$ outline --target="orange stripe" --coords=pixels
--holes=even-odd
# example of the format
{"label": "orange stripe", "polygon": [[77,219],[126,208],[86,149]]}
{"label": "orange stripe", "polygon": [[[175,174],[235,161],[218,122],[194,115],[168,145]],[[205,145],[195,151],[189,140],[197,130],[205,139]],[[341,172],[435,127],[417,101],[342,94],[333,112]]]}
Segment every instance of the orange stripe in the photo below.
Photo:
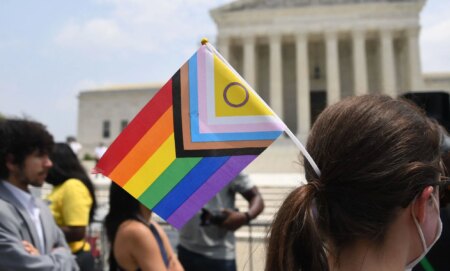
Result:
{"label": "orange stripe", "polygon": [[162,115],[172,104],[173,99],[172,96],[172,79],[170,79],[153,97],[140,111],[114,141],[108,148],[107,152],[102,157],[95,168],[96,171],[101,173],[104,175],[109,176],[113,170],[120,162],[134,145],[137,144],[142,137],[157,121]]}
{"label": "orange stripe", "polygon": [[171,105],[167,110],[155,124],[152,128],[148,130],[145,134],[123,159],[114,169],[108,177],[121,186],[124,186],[128,181],[151,156],[157,151],[160,146],[173,132],[173,111]]}

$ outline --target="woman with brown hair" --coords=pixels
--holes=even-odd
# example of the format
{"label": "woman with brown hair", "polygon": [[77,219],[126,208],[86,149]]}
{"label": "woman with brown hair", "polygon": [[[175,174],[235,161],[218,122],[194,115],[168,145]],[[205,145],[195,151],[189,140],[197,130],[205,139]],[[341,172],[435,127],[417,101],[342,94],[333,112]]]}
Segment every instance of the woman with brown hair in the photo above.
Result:
{"label": "woman with brown hair", "polygon": [[321,172],[319,177],[310,165],[305,164],[306,185],[296,188],[284,201],[271,226],[265,271],[302,271],[403,270],[412,268],[438,239],[442,229],[439,214],[439,188],[442,169],[440,165],[440,131],[437,125],[409,103],[384,96],[371,96],[350,97],[327,108],[322,112],[313,126],[306,147],[309,153],[315,160]]}
{"label": "woman with brown hair", "polygon": [[104,222],[107,236],[110,243],[109,262],[109,271],[133,270],[146,271],[184,271],[170,244],[168,236],[160,226],[156,222],[151,220],[152,211],[148,209],[121,187],[115,183],[111,183],[109,196],[110,208]]}

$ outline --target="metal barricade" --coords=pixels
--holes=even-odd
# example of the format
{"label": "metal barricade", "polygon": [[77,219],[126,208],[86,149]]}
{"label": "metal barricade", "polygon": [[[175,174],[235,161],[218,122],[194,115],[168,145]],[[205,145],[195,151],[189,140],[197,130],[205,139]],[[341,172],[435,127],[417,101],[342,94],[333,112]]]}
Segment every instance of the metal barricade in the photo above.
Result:
{"label": "metal barricade", "polygon": [[[238,270],[253,271],[260,270],[261,266],[264,262],[259,255],[255,256],[255,251],[260,250],[265,248],[266,231],[270,223],[262,221],[254,221],[249,225],[245,226],[236,233],[236,241],[248,251],[245,253],[237,253]],[[110,247],[103,224],[103,221],[97,220],[90,224],[87,240],[91,245],[91,250],[95,260],[95,270],[98,271],[108,270],[108,262]],[[178,244],[178,231],[169,224],[165,222],[159,222],[162,227],[168,236],[171,244],[175,251]]]}

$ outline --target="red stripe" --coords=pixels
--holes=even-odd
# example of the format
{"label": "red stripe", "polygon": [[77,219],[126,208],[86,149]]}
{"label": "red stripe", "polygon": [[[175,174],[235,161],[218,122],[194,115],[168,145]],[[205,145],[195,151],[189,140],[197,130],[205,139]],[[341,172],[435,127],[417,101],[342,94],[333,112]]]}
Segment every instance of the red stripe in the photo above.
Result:
{"label": "red stripe", "polygon": [[155,95],[141,110],[109,147],[107,151],[102,157],[94,170],[106,176],[108,176],[113,170],[132,148],[156,122],[161,116],[172,104],[172,80],[171,78]]}

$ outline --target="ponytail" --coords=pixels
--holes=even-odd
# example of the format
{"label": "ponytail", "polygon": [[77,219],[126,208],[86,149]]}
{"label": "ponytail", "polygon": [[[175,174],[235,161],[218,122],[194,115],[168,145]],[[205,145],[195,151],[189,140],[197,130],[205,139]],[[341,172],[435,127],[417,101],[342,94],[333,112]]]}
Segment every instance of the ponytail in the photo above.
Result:
{"label": "ponytail", "polygon": [[407,207],[424,187],[435,184],[439,170],[441,134],[437,125],[428,118],[416,107],[402,101],[385,96],[375,96],[368,95],[347,98],[324,109],[315,122],[309,134],[306,149],[321,170],[320,180],[315,179],[317,175],[308,163],[304,163],[305,177],[309,183],[294,190],[283,203],[270,229],[268,241],[266,271],[328,271],[331,265],[338,266],[349,259],[343,259],[342,252],[353,253],[353,245],[360,240],[368,241],[374,246],[382,247],[390,227],[398,217],[398,209]]}
{"label": "ponytail", "polygon": [[327,271],[329,270],[324,241],[321,237],[318,222],[318,213],[316,207],[315,199],[320,189],[316,180],[305,185],[299,187],[290,193],[281,206],[269,230],[266,265],[265,271]]}

